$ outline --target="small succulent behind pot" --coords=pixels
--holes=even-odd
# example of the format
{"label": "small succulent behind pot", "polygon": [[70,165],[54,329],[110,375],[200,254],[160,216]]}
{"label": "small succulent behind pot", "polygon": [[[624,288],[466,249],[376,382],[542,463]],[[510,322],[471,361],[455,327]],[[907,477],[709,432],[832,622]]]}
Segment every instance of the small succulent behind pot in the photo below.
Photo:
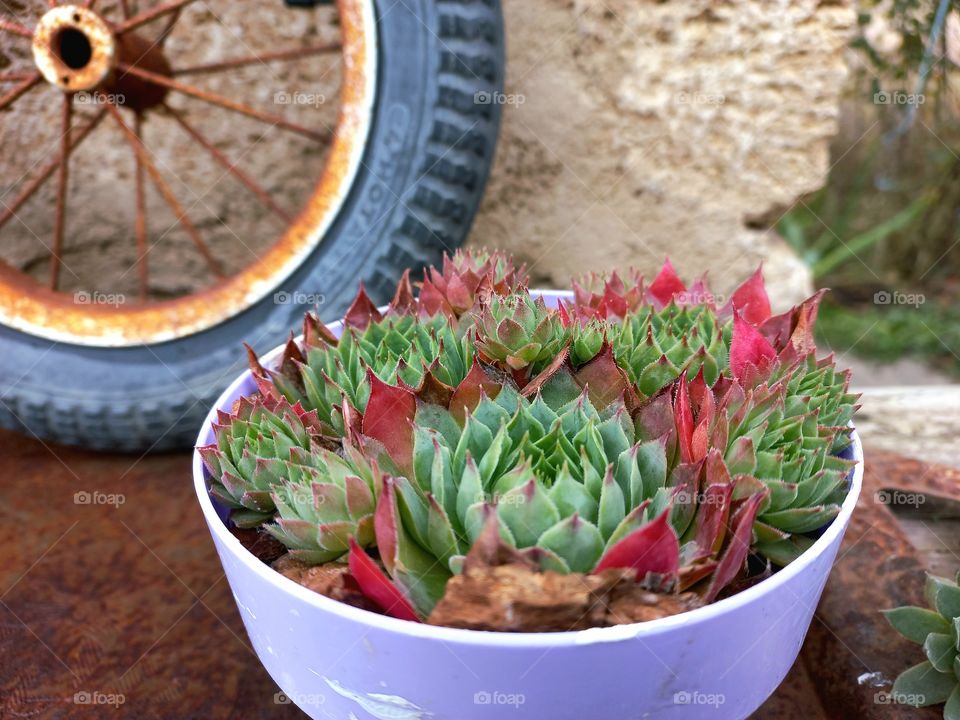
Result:
{"label": "small succulent behind pot", "polygon": [[960,586],[947,578],[927,576],[926,593],[930,609],[910,606],[884,611],[885,616],[896,631],[908,639],[922,645],[928,660],[907,669],[896,678],[892,693],[894,702],[920,707],[945,703],[943,713],[944,720],[960,720]]}
{"label": "small succulent behind pot", "polygon": [[831,358],[817,359],[812,332],[820,295],[774,317],[758,270],[719,308],[703,280],[687,289],[668,263],[648,286],[637,273],[575,283],[574,299],[554,308],[527,293],[525,273],[500,253],[460,253],[426,272],[417,298],[407,274],[383,314],[360,289],[337,338],[312,315],[306,315],[302,341],[289,341],[276,368],[265,369],[249,351],[259,394],[218,419],[215,444],[200,450],[212,476],[211,493],[234,510],[234,522],[248,527],[260,524],[304,563],[344,562],[369,598],[388,613],[407,619],[427,619],[485,528],[528,567],[565,574],[628,569],[647,587],[667,594],[693,590],[707,603],[747,581],[750,554],[778,567],[793,561],[840,511],[851,463],[836,457],[848,444],[856,398]]}

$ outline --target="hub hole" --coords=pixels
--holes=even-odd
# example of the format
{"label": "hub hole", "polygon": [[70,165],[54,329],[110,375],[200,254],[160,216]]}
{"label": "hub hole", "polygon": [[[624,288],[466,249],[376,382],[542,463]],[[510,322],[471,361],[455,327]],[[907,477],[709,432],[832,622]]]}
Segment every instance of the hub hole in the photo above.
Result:
{"label": "hub hole", "polygon": [[68,67],[75,70],[85,68],[92,58],[92,47],[89,40],[85,34],[76,28],[66,28],[57,35],[57,52],[59,59]]}

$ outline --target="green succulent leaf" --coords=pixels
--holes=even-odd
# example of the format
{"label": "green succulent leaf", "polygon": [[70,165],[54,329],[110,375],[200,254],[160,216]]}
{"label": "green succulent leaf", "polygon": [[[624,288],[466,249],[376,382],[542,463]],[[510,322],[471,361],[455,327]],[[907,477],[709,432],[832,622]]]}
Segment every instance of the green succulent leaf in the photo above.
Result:
{"label": "green succulent leaf", "polygon": [[926,591],[928,600],[932,606],[945,618],[951,619],[960,617],[960,588],[950,580],[930,575],[927,580]]}
{"label": "green succulent leaf", "polygon": [[908,669],[899,675],[894,683],[893,694],[899,701],[914,707],[922,707],[944,703],[957,686],[957,679],[953,673],[942,673],[937,671],[930,662],[925,661]]}
{"label": "green succulent leaf", "polygon": [[958,685],[952,692],[946,702],[943,713],[944,720],[960,720],[960,685]]}
{"label": "green succulent leaf", "polygon": [[950,634],[931,633],[926,639],[924,643],[924,650],[929,661],[937,671],[945,673],[951,673],[954,661],[957,656],[957,650]]}
{"label": "green succulent leaf", "polygon": [[931,633],[945,634],[950,632],[950,624],[940,615],[934,611],[919,607],[911,606],[907,606],[883,611],[884,616],[894,629],[907,639],[922,645]]}
{"label": "green succulent leaf", "polygon": [[537,546],[550,550],[563,559],[571,571],[586,573],[593,569],[602,554],[604,547],[603,537],[595,525],[581,519],[579,515],[575,514],[560,521],[540,535]]}

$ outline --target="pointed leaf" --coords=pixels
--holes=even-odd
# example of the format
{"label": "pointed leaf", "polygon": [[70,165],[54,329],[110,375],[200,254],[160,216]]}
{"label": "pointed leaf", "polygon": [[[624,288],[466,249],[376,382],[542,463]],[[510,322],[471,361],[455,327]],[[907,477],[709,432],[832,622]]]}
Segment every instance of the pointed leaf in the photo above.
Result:
{"label": "pointed leaf", "polygon": [[892,693],[901,703],[917,707],[924,707],[945,702],[957,685],[957,678],[951,673],[942,673],[935,670],[930,662],[923,662],[910,668],[899,675],[894,684]]}
{"label": "pointed leaf", "polygon": [[743,379],[749,365],[759,369],[766,367],[776,356],[776,352],[768,340],[752,325],[742,318],[739,314],[735,314],[734,319],[733,332],[729,354],[729,365],[734,378]]}
{"label": "pointed leaf", "polygon": [[412,467],[414,438],[413,421],[416,415],[417,403],[413,393],[403,388],[390,385],[384,382],[368,368],[367,373],[367,380],[370,386],[370,395],[361,425],[363,434],[380,442],[396,465],[412,477]]}
{"label": "pointed leaf", "polygon": [[634,531],[605,552],[593,572],[598,573],[611,568],[632,568],[637,570],[638,580],[650,573],[667,576],[676,575],[679,567],[679,541],[669,521],[669,511],[661,513],[656,519]]}
{"label": "pointed leaf", "polygon": [[648,292],[662,304],[666,306],[674,295],[685,291],[685,286],[676,273],[668,257],[659,273],[649,287]]}
{"label": "pointed leaf", "polygon": [[752,526],[761,502],[764,498],[764,494],[758,493],[749,498],[739,510],[733,520],[733,530],[730,542],[723,554],[705,597],[706,602],[712,602],[723,588],[733,581],[743,568],[750,550],[752,535]]}
{"label": "pointed leaf", "polygon": [[604,548],[603,539],[598,529],[592,523],[582,520],[577,513],[551,526],[538,539],[538,546],[550,550],[565,561],[571,571],[585,573],[590,571],[596,564]]}
{"label": "pointed leaf", "polygon": [[740,311],[746,321],[755,326],[759,326],[770,318],[771,312],[770,302],[765,287],[762,275],[762,264],[732,295],[731,302],[734,312]]}
{"label": "pointed leaf", "polygon": [[411,603],[387,577],[371,557],[351,538],[350,542],[349,563],[350,573],[356,580],[364,595],[381,608],[386,614],[399,619],[421,622]]}
{"label": "pointed leaf", "polygon": [[948,621],[934,611],[919,607],[911,606],[882,611],[886,619],[896,631],[912,642],[923,644],[930,633],[949,633],[951,629]]}

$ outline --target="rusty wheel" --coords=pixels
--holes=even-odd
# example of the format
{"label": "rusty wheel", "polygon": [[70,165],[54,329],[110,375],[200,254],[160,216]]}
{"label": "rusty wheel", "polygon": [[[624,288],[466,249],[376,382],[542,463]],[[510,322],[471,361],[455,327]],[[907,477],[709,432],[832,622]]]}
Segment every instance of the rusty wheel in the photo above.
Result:
{"label": "rusty wheel", "polygon": [[280,342],[306,306],[320,304],[322,314],[335,315],[360,279],[374,295],[384,296],[402,267],[429,262],[463,241],[489,170],[500,113],[494,99],[502,83],[502,36],[498,2],[341,0],[337,2],[206,0],[24,0],[0,3],[0,354],[0,424],[58,440],[113,449],[163,448],[189,443],[203,410],[239,367],[239,343],[246,339],[262,350]]}

